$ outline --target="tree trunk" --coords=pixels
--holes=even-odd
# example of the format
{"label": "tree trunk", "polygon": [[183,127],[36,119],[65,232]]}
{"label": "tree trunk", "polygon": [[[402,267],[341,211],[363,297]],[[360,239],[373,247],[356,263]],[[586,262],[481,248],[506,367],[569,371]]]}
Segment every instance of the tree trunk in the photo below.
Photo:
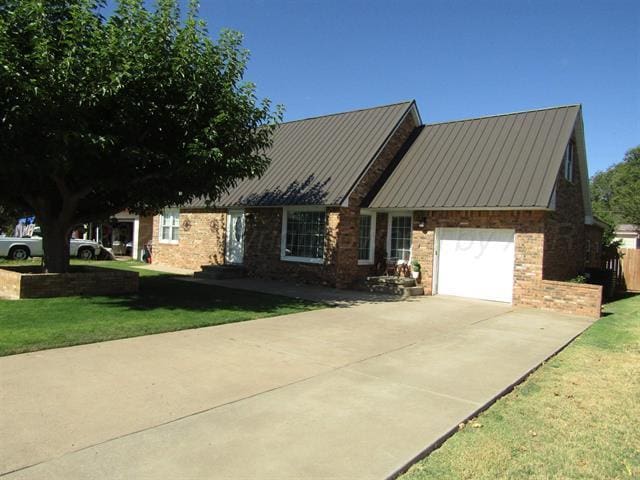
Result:
{"label": "tree trunk", "polygon": [[69,246],[71,227],[58,222],[53,221],[41,225],[43,238],[44,262],[44,273],[64,273],[68,271],[69,265]]}

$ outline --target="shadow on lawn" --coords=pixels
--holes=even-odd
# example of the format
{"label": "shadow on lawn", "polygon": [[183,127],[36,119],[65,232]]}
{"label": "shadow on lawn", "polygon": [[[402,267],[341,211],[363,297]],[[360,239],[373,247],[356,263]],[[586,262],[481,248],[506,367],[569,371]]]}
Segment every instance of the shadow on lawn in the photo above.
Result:
{"label": "shadow on lawn", "polygon": [[635,297],[639,295],[640,295],[640,292],[624,291],[626,292],[616,292],[616,293],[612,298],[607,300],[605,304],[611,303],[617,301]]}
{"label": "shadow on lawn", "polygon": [[163,275],[140,277],[140,286],[138,294],[133,295],[109,297],[100,301],[105,307],[110,306],[124,307],[132,310],[147,311],[158,309],[164,309],[194,311],[212,311],[219,310],[244,311],[248,310],[261,313],[268,313],[286,309],[299,309],[316,305],[309,301],[287,297],[213,286],[187,282],[177,279],[175,275]]}

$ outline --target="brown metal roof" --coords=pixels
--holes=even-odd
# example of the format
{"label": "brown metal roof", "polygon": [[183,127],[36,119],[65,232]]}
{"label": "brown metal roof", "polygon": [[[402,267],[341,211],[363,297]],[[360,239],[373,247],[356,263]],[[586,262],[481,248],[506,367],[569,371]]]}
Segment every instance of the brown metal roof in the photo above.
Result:
{"label": "brown metal roof", "polygon": [[570,138],[580,110],[579,104],[532,111],[426,125],[399,164],[369,204],[372,208],[435,209],[548,208],[566,145]]}
{"label": "brown metal roof", "polygon": [[[356,182],[410,109],[414,102],[405,102],[396,104],[283,123],[275,130],[272,147],[268,153],[271,163],[262,177],[246,180],[214,202],[215,206],[225,207],[238,206],[325,205],[340,205],[350,192]],[[204,199],[198,199],[188,206],[194,208],[206,207]]]}

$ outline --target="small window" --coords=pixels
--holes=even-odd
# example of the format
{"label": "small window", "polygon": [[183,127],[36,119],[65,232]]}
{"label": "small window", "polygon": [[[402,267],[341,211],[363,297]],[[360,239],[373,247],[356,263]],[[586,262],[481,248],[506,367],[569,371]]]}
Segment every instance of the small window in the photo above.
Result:
{"label": "small window", "polygon": [[574,150],[573,143],[569,142],[565,150],[563,161],[564,171],[564,178],[570,182],[573,182],[574,158]]}
{"label": "small window", "polygon": [[165,243],[178,243],[179,235],[179,209],[175,208],[165,209],[160,217],[160,242]]}
{"label": "small window", "polygon": [[365,264],[373,264],[374,260],[375,236],[375,213],[361,213],[359,220],[359,232],[358,255],[358,264],[364,265]]}
{"label": "small window", "polygon": [[411,251],[412,227],[412,216],[391,216],[390,246],[389,251],[390,258],[406,261],[410,261]]}
{"label": "small window", "polygon": [[288,260],[315,263],[321,263],[324,257],[324,250],[326,223],[325,210],[285,210],[283,229],[283,236],[284,240],[281,257],[284,260]]}

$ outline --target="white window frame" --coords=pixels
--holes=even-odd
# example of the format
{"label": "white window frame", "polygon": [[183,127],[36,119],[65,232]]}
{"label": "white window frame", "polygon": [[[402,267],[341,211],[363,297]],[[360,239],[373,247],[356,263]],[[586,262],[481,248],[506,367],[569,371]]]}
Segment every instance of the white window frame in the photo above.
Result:
{"label": "white window frame", "polygon": [[[377,215],[375,211],[365,209],[361,209],[360,212],[359,219],[363,216],[368,216],[371,218],[370,227],[370,236],[369,255],[367,259],[358,259],[358,265],[373,265],[375,257],[376,223],[376,217]],[[359,253],[360,228],[360,224],[358,227],[358,257]]]}
{"label": "white window frame", "polygon": [[[391,257],[391,245],[392,225],[392,221],[393,217],[411,217],[411,236],[413,233],[413,211],[394,211],[392,212],[388,212],[387,237],[387,245],[386,247],[387,257]],[[413,242],[411,237],[411,243],[409,255],[409,259],[405,261],[410,264],[412,257]]]}
{"label": "white window frame", "polygon": [[563,157],[564,178],[569,182],[573,182],[573,174],[575,158],[574,157],[575,155],[573,143],[570,141],[567,145]]}
{"label": "white window frame", "polygon": [[[180,212],[179,208],[167,208],[160,214],[159,223],[159,231],[158,235],[160,243],[167,244],[174,244],[174,245],[179,243],[180,216]],[[163,236],[163,227],[167,227],[168,226],[172,229],[174,228],[178,229],[178,239],[174,240],[170,238],[166,240]],[[178,219],[177,225],[166,225],[164,223],[165,217],[167,217],[168,212],[175,213],[176,214],[171,216]]]}
{"label": "white window frame", "polygon": [[[325,207],[315,207],[301,206],[299,207],[283,207],[282,218],[281,247],[281,260],[290,262],[307,263],[320,264],[324,263],[327,235],[327,212]],[[311,212],[321,212],[325,214],[325,229],[324,242],[322,252],[322,257],[318,258],[291,256],[286,254],[287,229],[288,217],[288,213],[293,212],[300,212],[298,211]]]}

